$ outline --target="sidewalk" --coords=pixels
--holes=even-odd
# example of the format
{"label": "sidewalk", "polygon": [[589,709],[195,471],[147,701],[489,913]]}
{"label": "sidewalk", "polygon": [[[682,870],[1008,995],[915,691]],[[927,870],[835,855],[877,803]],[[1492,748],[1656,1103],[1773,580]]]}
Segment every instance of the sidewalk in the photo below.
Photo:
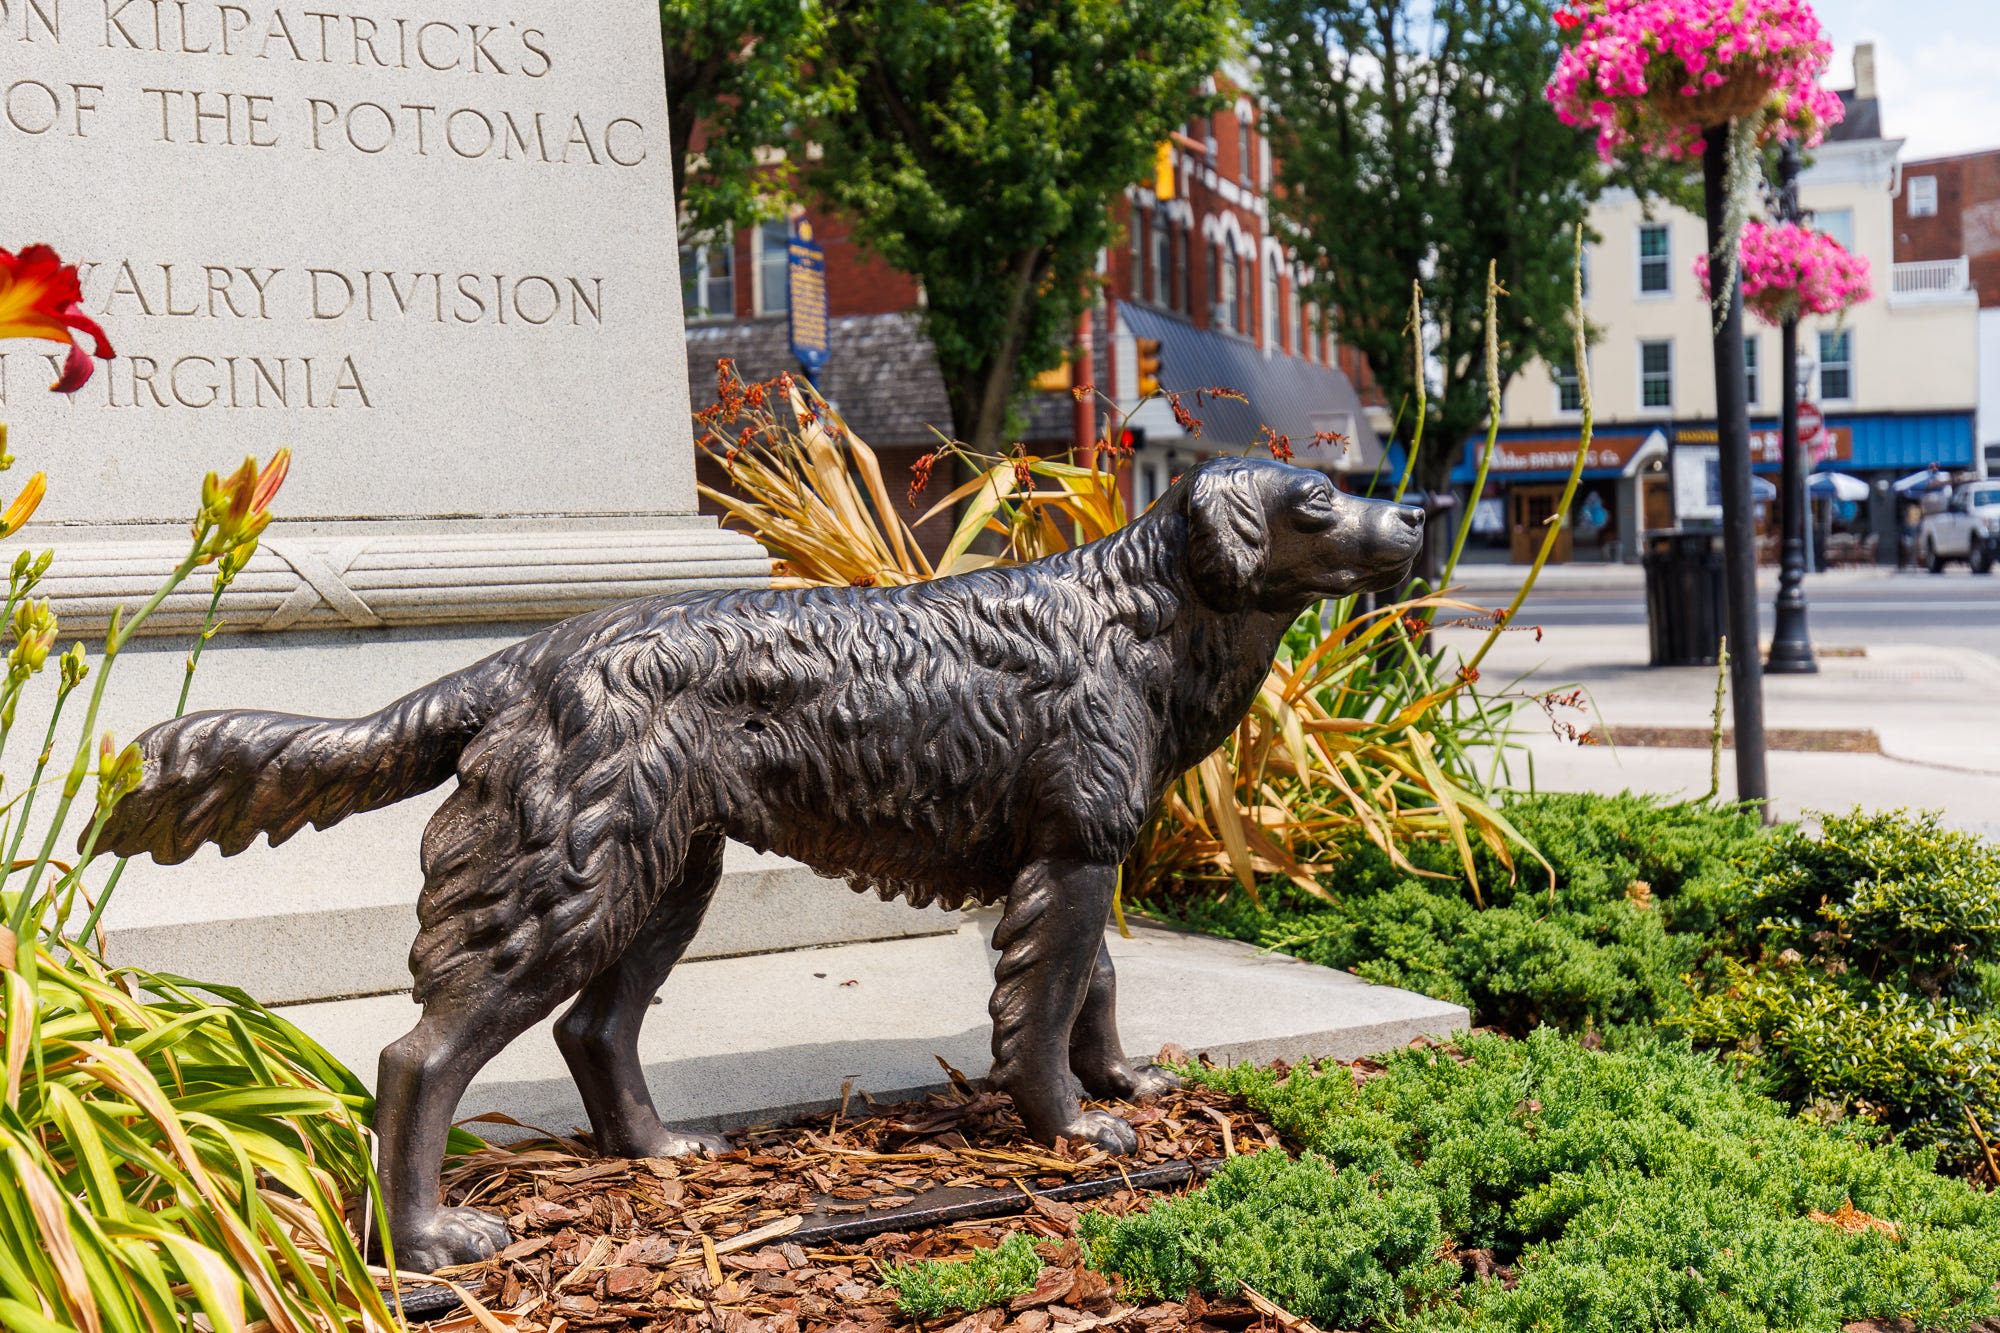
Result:
{"label": "sidewalk", "polygon": [[[1770,751],[1767,766],[1774,806],[1783,817],[1858,806],[1936,809],[1954,826],[2000,838],[2000,662],[1972,649],[1877,642],[1863,646],[1860,657],[1821,657],[1817,675],[1764,677],[1766,728],[1870,730],[1880,739],[1881,754]],[[1562,721],[1597,732],[1639,726],[1711,729],[1717,676],[1713,668],[1649,668],[1645,626],[1548,627],[1539,642],[1530,631],[1505,634],[1480,666],[1482,693],[1537,697],[1581,688],[1587,704],[1583,710],[1556,710]],[[1562,739],[1542,706],[1530,701],[1515,715],[1516,783],[1531,779],[1540,789],[1614,791],[1627,788],[1684,796],[1700,795],[1710,787],[1710,752],[1704,748],[1588,746]],[[1477,634],[1451,629],[1438,636],[1448,646],[1473,652]],[[1721,794],[1734,795],[1734,754],[1724,751]],[[1731,722],[1730,701],[1724,697],[1724,723]]]}
{"label": "sidewalk", "polygon": [[[1644,570],[1639,564],[1572,563],[1546,566],[1537,578],[1536,590],[1571,592],[1588,591],[1644,593]],[[1479,594],[1482,598],[1501,593],[1510,597],[1519,587],[1529,567],[1515,564],[1460,564],[1450,586],[1462,592]],[[1918,571],[1879,566],[1858,566],[1811,573],[1808,582],[1810,589],[1878,584],[1901,575],[1912,576]],[[1758,567],[1758,587],[1775,591],[1779,571],[1770,565]]]}

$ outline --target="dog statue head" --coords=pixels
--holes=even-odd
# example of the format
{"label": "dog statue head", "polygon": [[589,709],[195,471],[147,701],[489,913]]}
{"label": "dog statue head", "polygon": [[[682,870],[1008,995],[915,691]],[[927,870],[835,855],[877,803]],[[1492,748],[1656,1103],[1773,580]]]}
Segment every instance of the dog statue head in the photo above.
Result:
{"label": "dog statue head", "polygon": [[1323,597],[1393,588],[1407,579],[1421,545],[1424,516],[1420,508],[1356,497],[1341,492],[1324,473],[1270,461],[1231,457],[1205,461],[1181,476],[1167,502],[1187,520],[1187,568],[1194,591],[1207,606],[1223,612],[1254,610],[1294,614]]}

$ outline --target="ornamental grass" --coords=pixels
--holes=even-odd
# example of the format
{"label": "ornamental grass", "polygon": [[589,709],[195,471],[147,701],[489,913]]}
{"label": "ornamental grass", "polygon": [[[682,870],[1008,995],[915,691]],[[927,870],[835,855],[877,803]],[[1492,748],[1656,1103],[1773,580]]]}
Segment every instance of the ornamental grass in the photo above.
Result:
{"label": "ornamental grass", "polygon": [[[1499,612],[1427,593],[1368,610],[1352,598],[1330,600],[1294,624],[1246,717],[1226,742],[1173,784],[1124,868],[1123,893],[1154,894],[1177,879],[1239,887],[1254,898],[1261,880],[1277,876],[1310,895],[1325,895],[1315,869],[1361,839],[1416,874],[1403,849],[1414,840],[1448,843],[1477,893],[1483,849],[1511,876],[1519,853],[1535,855],[1489,794],[1506,775],[1508,717],[1523,700],[1476,691],[1478,662],[1521,604]],[[893,586],[1050,555],[1118,531],[1129,519],[1118,476],[1130,461],[1114,411],[1096,448],[1085,454],[980,456],[948,440],[920,461],[912,500],[937,467],[971,473],[916,522],[953,521],[952,534],[935,562],[927,558],[893,502],[876,455],[814,390],[786,375],[767,384],[744,384],[726,360],[718,366],[718,403],[698,415],[700,446],[720,468],[728,485],[700,489],[723,513],[774,552],[779,586]],[[1441,614],[1486,628],[1486,638],[1468,661],[1449,661],[1426,645],[1428,632]],[[1185,429],[1200,434],[1194,411],[1208,397],[1242,395],[1220,388],[1165,396]],[[1292,457],[1291,441],[1266,430],[1263,445],[1277,458]],[[1454,564],[1469,524],[1462,524],[1451,556]],[[1538,570],[1553,546],[1553,530],[1534,568]],[[1587,418],[1578,459],[1588,455]]]}
{"label": "ornamental grass", "polygon": [[[59,622],[48,600],[34,596],[53,554],[15,556],[0,613],[11,637],[0,682],[0,749],[5,749],[24,693],[51,664],[58,683],[27,781],[0,780],[0,1093],[0,1149],[9,1188],[0,1189],[0,1327],[11,1333],[315,1333],[401,1329],[363,1252],[364,1217],[380,1215],[364,1118],[370,1102],[361,1083],[304,1034],[239,991],[105,963],[99,924],[124,865],[102,866],[94,843],[115,804],[142,781],[141,753],[96,728],[106,686],[120,652],[165,598],[202,568],[213,571],[210,617],[186,663],[191,678],[221,596],[254,552],[290,460],[283,450],[269,463],[205,479],[186,555],[143,607],[118,613],[94,662],[80,643],[56,655]],[[71,347],[55,390],[71,392],[90,379],[94,357],[111,358],[110,342],[80,308],[76,272],[44,246],[0,253],[0,337],[41,338]],[[29,518],[47,485],[39,472],[0,518],[0,537],[12,536]],[[65,709],[85,711],[74,752],[57,755],[57,726]],[[0,425],[0,470],[12,464]]]}

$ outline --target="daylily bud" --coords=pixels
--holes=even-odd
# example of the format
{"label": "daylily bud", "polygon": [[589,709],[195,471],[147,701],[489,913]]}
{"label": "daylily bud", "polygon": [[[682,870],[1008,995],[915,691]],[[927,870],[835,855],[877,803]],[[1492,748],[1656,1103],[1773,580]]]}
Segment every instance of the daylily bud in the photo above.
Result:
{"label": "daylily bud", "polygon": [[4,470],[11,466],[15,459],[7,450],[8,440],[8,427],[6,422],[0,422],[0,470]]}
{"label": "daylily bud", "polygon": [[100,739],[98,773],[99,778],[97,802],[100,810],[108,809],[124,796],[138,787],[144,777],[143,757],[136,743],[129,744],[121,751],[116,751],[112,733],[106,731]]}
{"label": "daylily bud", "polygon": [[11,627],[15,643],[7,658],[10,678],[25,680],[43,668],[57,634],[57,619],[47,598],[17,605]]}
{"label": "daylily bud", "polygon": [[59,658],[62,691],[66,693],[72,690],[86,678],[90,670],[82,643],[78,642]]}
{"label": "daylily bud", "polygon": [[26,485],[4,512],[0,514],[0,537],[8,536],[19,530],[32,516],[44,497],[47,486],[45,473],[37,472],[31,477]]}

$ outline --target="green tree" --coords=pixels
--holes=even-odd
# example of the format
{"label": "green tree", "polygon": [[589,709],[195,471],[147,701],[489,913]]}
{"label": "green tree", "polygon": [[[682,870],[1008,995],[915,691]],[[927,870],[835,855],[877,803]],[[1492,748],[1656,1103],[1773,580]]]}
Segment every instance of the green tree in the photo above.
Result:
{"label": "green tree", "polygon": [[[790,143],[792,126],[841,101],[848,93],[847,81],[820,59],[829,16],[820,0],[660,0],[674,191],[683,237],[709,237],[775,215],[792,196],[796,176],[788,158],[773,160],[759,152]],[[704,135],[699,155],[691,148],[698,126]]]}
{"label": "green tree", "polygon": [[[1485,424],[1484,303],[1489,259],[1509,295],[1498,303],[1502,387],[1534,358],[1560,365],[1571,360],[1570,299],[1574,230],[1613,178],[1598,164],[1590,138],[1560,123],[1542,96],[1559,51],[1548,0],[1250,0],[1249,9],[1282,187],[1275,202],[1281,232],[1311,268],[1310,289],[1332,314],[1339,337],[1361,355],[1392,405],[1414,394],[1416,374],[1408,331],[1412,279],[1424,284],[1430,403],[1413,485],[1443,490],[1468,437]],[[1404,442],[1415,422],[1405,416]]]}
{"label": "green tree", "polygon": [[1055,365],[1087,300],[1099,251],[1118,239],[1109,206],[1123,189],[1146,176],[1157,142],[1209,104],[1200,87],[1231,48],[1239,11],[1231,0],[836,0],[826,59],[853,79],[857,96],[814,126],[824,154],[809,184],[851,218],[860,241],[924,285],[924,328],[935,346],[958,436],[978,450],[997,450],[1023,379]]}

